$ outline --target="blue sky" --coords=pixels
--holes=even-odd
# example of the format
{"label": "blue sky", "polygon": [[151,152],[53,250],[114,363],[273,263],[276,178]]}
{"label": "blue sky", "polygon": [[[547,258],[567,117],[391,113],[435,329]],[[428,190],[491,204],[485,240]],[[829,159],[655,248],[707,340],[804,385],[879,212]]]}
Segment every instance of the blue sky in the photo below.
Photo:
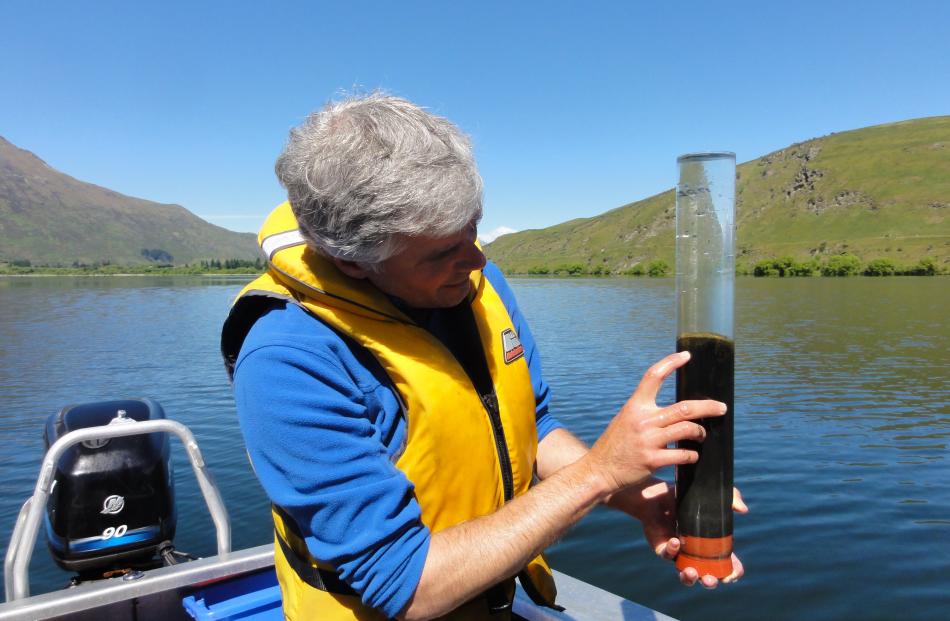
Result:
{"label": "blue sky", "polygon": [[0,9],[0,135],[72,176],[142,198],[182,205],[211,222],[233,230],[253,231],[283,194],[271,171],[290,127],[340,92],[381,88],[414,101],[456,122],[472,137],[486,188],[483,233],[504,226],[523,231],[597,214],[670,188],[675,182],[677,154],[700,150],[733,150],[741,163],[807,138],[869,125],[950,113],[950,3],[941,1],[649,2],[79,2],[3,0]]}

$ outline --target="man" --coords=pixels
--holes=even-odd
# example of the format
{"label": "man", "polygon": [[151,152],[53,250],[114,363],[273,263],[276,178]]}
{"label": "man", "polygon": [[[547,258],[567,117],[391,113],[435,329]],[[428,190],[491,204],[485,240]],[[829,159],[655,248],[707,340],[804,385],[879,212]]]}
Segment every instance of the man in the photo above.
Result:
{"label": "man", "polygon": [[[688,354],[671,355],[655,365],[591,450],[564,429],[548,414],[548,393],[533,338],[499,269],[486,261],[476,242],[482,187],[468,141],[454,125],[402,99],[376,94],[330,104],[293,131],[275,169],[290,198],[270,215],[259,236],[270,269],[241,292],[224,327],[222,346],[233,380],[241,426],[255,471],[274,505],[276,566],[287,618],[363,619],[509,618],[514,575],[537,603],[554,606],[555,589],[541,551],[598,503],[606,502],[642,520],[649,541],[664,558],[675,558],[680,543],[671,537],[669,489],[650,477],[661,466],[695,462],[696,452],[665,448],[680,439],[702,440],[704,432],[693,420],[724,413],[723,403],[694,400],[659,409],[654,400],[663,379],[688,360]],[[701,579],[691,567],[680,575],[687,585]],[[742,576],[742,565],[735,559],[732,580]],[[716,579],[705,575],[703,584],[715,587]]]}

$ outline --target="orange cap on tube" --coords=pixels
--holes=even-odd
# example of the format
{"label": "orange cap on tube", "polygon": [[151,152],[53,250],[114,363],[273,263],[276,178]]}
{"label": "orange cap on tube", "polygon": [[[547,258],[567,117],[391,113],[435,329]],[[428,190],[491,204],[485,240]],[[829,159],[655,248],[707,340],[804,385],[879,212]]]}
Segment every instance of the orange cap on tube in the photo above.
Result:
{"label": "orange cap on tube", "polygon": [[733,537],[710,538],[681,535],[682,545],[681,550],[676,559],[676,567],[680,572],[690,566],[696,569],[700,576],[711,575],[721,580],[733,572],[731,557],[733,546]]}

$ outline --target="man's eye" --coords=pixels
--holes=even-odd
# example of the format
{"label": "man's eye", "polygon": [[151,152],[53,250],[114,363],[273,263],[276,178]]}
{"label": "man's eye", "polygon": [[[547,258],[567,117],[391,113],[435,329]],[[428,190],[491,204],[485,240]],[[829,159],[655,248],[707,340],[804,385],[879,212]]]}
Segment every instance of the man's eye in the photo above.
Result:
{"label": "man's eye", "polygon": [[446,258],[453,254],[457,248],[457,246],[453,246],[445,250],[439,252],[429,257],[429,261],[438,261]]}

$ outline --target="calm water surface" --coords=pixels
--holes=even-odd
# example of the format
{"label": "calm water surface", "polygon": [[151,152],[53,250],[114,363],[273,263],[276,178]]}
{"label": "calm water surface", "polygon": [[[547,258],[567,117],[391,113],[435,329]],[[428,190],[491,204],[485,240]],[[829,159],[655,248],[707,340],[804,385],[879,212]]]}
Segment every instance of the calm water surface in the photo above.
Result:
{"label": "calm water surface", "polygon": [[[681,619],[943,619],[950,608],[950,471],[947,447],[950,430],[950,280],[943,278],[739,280],[737,290],[736,479],[753,510],[736,521],[737,549],[747,568],[741,583],[711,592],[680,587],[670,566],[651,556],[634,522],[608,510],[596,510],[551,549],[556,568]],[[191,426],[219,482],[231,515],[236,549],[270,541],[268,505],[247,464],[227,381],[217,353],[219,326],[243,280],[176,277],[82,278],[0,278],[0,545],[5,549],[19,506],[31,492],[42,451],[44,419],[68,403],[147,395],[162,403],[168,415]],[[674,349],[674,296],[672,281],[663,279],[583,280],[516,279],[512,283],[539,342],[558,417],[579,435],[592,442],[622,403],[648,365]],[[174,448],[180,511],[177,547],[203,555],[214,554],[213,528],[176,440]],[[34,593],[61,587],[69,577],[52,564],[41,542],[30,567]],[[660,396],[669,403],[674,389],[671,381]]]}

